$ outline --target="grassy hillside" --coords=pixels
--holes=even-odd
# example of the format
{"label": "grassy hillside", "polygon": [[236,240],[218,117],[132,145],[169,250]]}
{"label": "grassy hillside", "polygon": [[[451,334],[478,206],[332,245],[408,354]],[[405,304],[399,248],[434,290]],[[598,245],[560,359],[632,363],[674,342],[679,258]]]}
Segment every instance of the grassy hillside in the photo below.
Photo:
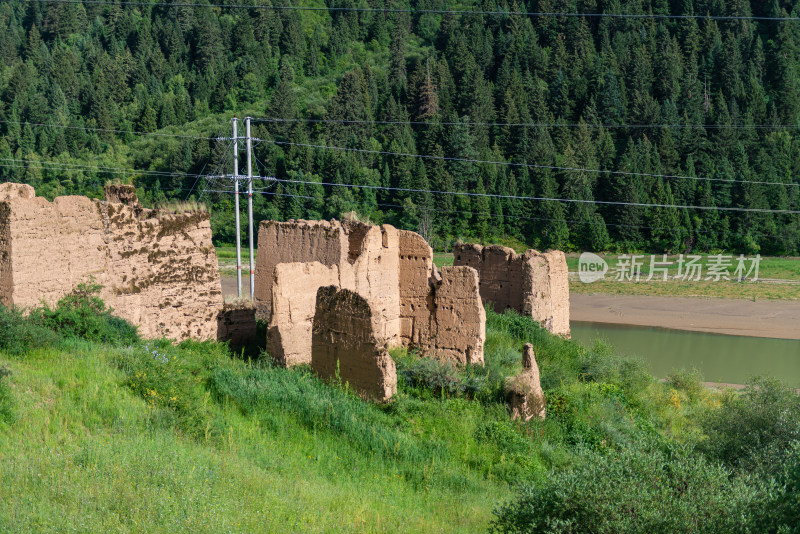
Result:
{"label": "grassy hillside", "polygon": [[[635,361],[617,358],[602,344],[590,351],[546,333],[526,317],[488,313],[486,368],[457,369],[401,351],[394,352],[400,380],[398,396],[387,406],[361,401],[346,384],[324,384],[305,368],[290,370],[232,355],[224,344],[134,339],[129,328],[84,292],[27,318],[0,307],[0,531],[221,532],[357,531],[362,532],[479,532],[493,525],[500,530],[525,530],[543,520],[580,527],[594,522],[597,532],[633,532],[665,526],[651,519],[662,500],[675,529],[693,532],[728,531],[729,515],[746,531],[763,519],[763,510],[778,511],[799,493],[781,489],[778,472],[749,479],[736,471],[781,458],[780,466],[800,465],[800,456],[790,443],[799,437],[797,397],[766,381],[758,391],[770,392],[775,409],[747,415],[754,404],[745,397],[705,392],[690,375],[675,376],[668,385],[653,381]],[[504,377],[517,371],[523,341],[534,342],[548,402],[546,422],[512,423],[501,400]],[[742,434],[743,426],[767,453],[756,458],[748,445],[729,439]],[[608,497],[588,504],[578,497],[589,479],[592,493]],[[659,498],[646,489],[650,475],[663,477]],[[621,510],[647,506],[650,513],[631,518]],[[737,408],[735,426],[723,414]],[[610,487],[630,488],[626,495],[610,492]],[[696,520],[697,505],[703,507],[705,520]],[[709,435],[718,448],[707,446]]]}

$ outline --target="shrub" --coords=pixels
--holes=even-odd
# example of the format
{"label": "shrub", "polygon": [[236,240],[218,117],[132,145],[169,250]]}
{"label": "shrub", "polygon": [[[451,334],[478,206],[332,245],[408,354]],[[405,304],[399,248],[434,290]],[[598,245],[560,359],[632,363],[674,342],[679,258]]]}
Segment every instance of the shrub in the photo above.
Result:
{"label": "shrub", "polygon": [[230,364],[229,354],[224,344],[208,342],[185,341],[176,346],[169,339],[159,339],[127,347],[115,353],[113,362],[127,375],[123,383],[132,391],[160,410],[156,415],[167,424],[174,424],[191,437],[207,439],[222,433],[220,429],[208,423],[213,420],[207,397],[208,376],[211,370]]}
{"label": "shrub", "polygon": [[60,340],[60,336],[50,329],[34,323],[25,318],[19,310],[0,305],[0,350],[7,354],[14,355],[20,355],[30,350],[54,344]]}
{"label": "shrub", "polygon": [[790,448],[787,461],[781,467],[781,471],[776,477],[781,486],[781,490],[772,503],[765,511],[765,524],[771,518],[775,523],[774,530],[787,534],[800,534],[800,442],[794,442]]}
{"label": "shrub", "polygon": [[661,450],[642,445],[604,454],[585,450],[579,453],[573,468],[553,473],[541,483],[522,487],[517,499],[496,509],[492,529],[496,532],[624,533],[633,532],[759,532],[757,509],[763,509],[770,489],[760,487],[750,479],[731,477],[725,468],[709,462],[685,449]]}
{"label": "shrub", "polygon": [[436,396],[476,398],[483,400],[494,399],[488,375],[482,366],[467,366],[460,369],[450,362],[442,362],[432,358],[419,356],[412,354],[407,356],[395,355],[399,386],[412,392],[419,397],[425,397]]}
{"label": "shrub", "polygon": [[698,399],[703,397],[706,393],[706,389],[702,382],[702,377],[699,371],[695,370],[683,370],[677,371],[667,376],[667,382],[676,390],[685,392],[690,402],[693,402]]}
{"label": "shrub", "polygon": [[7,382],[7,378],[12,374],[9,368],[0,366],[0,422],[4,422],[9,424],[13,423],[15,419],[14,402],[10,389]]}
{"label": "shrub", "polygon": [[732,395],[724,398],[721,407],[708,412],[701,424],[708,438],[700,444],[700,449],[710,458],[719,460],[729,467],[749,472],[755,471],[770,476],[775,475],[793,452],[793,443],[800,440],[800,396],[775,379],[753,378],[742,395]]}
{"label": "shrub", "polygon": [[31,312],[30,320],[35,323],[51,329],[68,337],[77,337],[92,341],[120,345],[124,345],[136,342],[139,338],[135,327],[122,319],[111,315],[112,310],[97,296],[102,286],[92,283],[81,283],[68,294],[58,301],[56,307],[52,309],[46,305]]}

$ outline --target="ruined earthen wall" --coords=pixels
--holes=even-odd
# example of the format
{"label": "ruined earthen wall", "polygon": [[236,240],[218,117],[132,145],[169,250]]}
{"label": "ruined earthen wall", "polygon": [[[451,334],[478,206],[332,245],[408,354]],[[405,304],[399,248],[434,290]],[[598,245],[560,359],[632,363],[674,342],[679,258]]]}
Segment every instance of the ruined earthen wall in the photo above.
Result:
{"label": "ruined earthen wall", "polygon": [[431,323],[434,307],[431,281],[434,271],[432,249],[420,235],[410,231],[400,230],[399,235],[399,286],[400,308],[400,335],[403,343],[420,346],[426,344],[431,336]]}
{"label": "ruined earthen wall", "polygon": [[463,363],[482,363],[485,332],[485,317],[475,270],[467,267],[449,268],[447,277],[441,277],[433,263],[432,250],[425,240],[415,232],[401,231],[387,225],[377,226],[347,221],[291,221],[284,223],[269,221],[261,224],[256,282],[256,299],[270,298],[269,306],[258,299],[258,310],[268,312],[267,350],[274,358],[285,365],[308,363],[311,357],[311,325],[315,312],[317,288],[329,285],[353,291],[365,299],[371,310],[372,330],[379,343],[389,346],[410,345],[434,356]]}
{"label": "ruined earthen wall", "polygon": [[[269,221],[262,223],[259,238],[259,254],[256,272],[256,302],[259,316],[268,320],[267,351],[276,359],[288,366],[310,362],[311,349],[311,323],[314,315],[317,289],[325,284],[355,291],[367,300],[374,314],[376,335],[382,342],[392,345],[400,345],[399,258],[397,252],[399,245],[399,235],[396,229],[387,225],[381,227],[351,222],[325,221],[291,221],[284,223]],[[307,269],[302,265],[315,265]],[[263,302],[268,296],[269,304]]]}
{"label": "ruined earthen wall", "polygon": [[198,339],[218,339],[217,317],[222,308],[222,295],[216,253],[212,244],[209,214],[202,211],[174,214],[145,209],[137,218],[137,210],[124,205],[107,203],[100,205],[106,224],[105,232],[108,237],[108,278],[106,291],[116,295],[110,296],[109,303],[118,308],[121,315],[138,325],[146,337],[164,336],[173,339],[193,338]]}
{"label": "ruined earthen wall", "polygon": [[[7,205],[10,209],[8,233],[12,247],[11,268],[13,279],[12,304],[23,307],[37,306],[41,300],[52,305],[81,282],[87,282],[92,275],[98,283],[108,286],[107,248],[103,222],[97,203],[85,197],[77,196],[57,197],[52,203],[43,198],[15,199],[8,201]],[[109,305],[114,306],[113,302],[107,301]]]}
{"label": "ruined earthen wall", "polygon": [[267,332],[267,351],[271,357],[283,365],[288,366],[311,363],[312,329],[316,305],[318,288],[325,286],[339,287],[339,271],[337,266],[326,266],[318,262],[298,263],[279,263],[274,269],[274,276],[272,288],[272,311]]}
{"label": "ruined earthen wall", "polygon": [[257,325],[255,317],[255,308],[247,305],[231,305],[225,304],[218,317],[218,339],[221,341],[228,341],[231,348],[235,351],[240,350],[257,337]]}
{"label": "ruined earthen wall", "polygon": [[255,296],[258,317],[263,320],[270,320],[275,266],[282,263],[305,262],[318,262],[328,267],[338,265],[344,260],[343,251],[350,251],[347,236],[342,230],[339,223],[334,221],[312,221],[299,220],[287,222],[264,221],[260,224],[258,238],[258,250],[263,252],[257,255],[255,279]]}
{"label": "ruined earthen wall", "polygon": [[496,311],[501,312],[509,308],[516,310],[522,310],[523,296],[524,291],[522,274],[523,268],[523,258],[515,253],[513,249],[495,245],[484,247],[474,244],[456,245],[454,256],[454,265],[460,265],[473,267],[478,271],[480,278],[480,288],[481,296],[484,302],[491,302]]}
{"label": "ruined earthen wall", "polygon": [[394,363],[384,346],[375,337],[373,312],[367,300],[352,291],[346,289],[340,290],[333,286],[319,288],[317,295],[313,325],[312,352],[312,370],[321,377],[329,379],[338,377],[366,397],[381,401],[389,400],[397,391],[397,377]]}
{"label": "ruined earthen wall", "polygon": [[30,199],[35,197],[35,190],[31,185],[10,182],[0,183],[0,201],[6,201],[14,199]]}
{"label": "ruined earthen wall", "polygon": [[531,280],[531,289],[524,294],[521,312],[534,318],[545,328],[556,334],[569,336],[570,331],[569,318],[569,297],[568,274],[565,256],[562,251],[550,251],[543,253],[533,250],[528,250],[524,255],[523,267],[524,271],[524,279]]}
{"label": "ruined earthen wall", "polygon": [[13,280],[9,304],[25,307],[36,306],[42,301],[52,305],[78,284],[92,279],[103,286],[101,296],[116,314],[138,326],[141,334],[146,337],[217,339],[217,316],[223,305],[216,254],[212,242],[208,212],[168,213],[157,210],[145,210],[117,203],[95,201],[79,196],[57,197],[52,203],[42,198],[16,198],[0,203],[0,213],[7,211],[5,235],[11,249],[10,260],[0,273],[0,280]]}
{"label": "ruined earthen wall", "polygon": [[135,188],[131,185],[115,184],[111,184],[105,186],[105,197],[107,202],[124,204],[135,209],[144,209],[139,202]]}
{"label": "ruined earthen wall", "polygon": [[441,271],[441,280],[435,289],[435,311],[433,319],[436,327],[428,348],[434,350],[437,359],[450,360],[460,364],[473,364],[484,365],[485,324],[486,320],[484,308],[479,290],[479,279],[477,271],[473,267],[459,266],[457,267],[443,267]]}
{"label": "ruined earthen wall", "polygon": [[369,303],[375,318],[375,333],[379,340],[392,346],[400,345],[400,307],[399,284],[399,231],[390,225],[375,226],[359,223],[341,222],[343,232],[347,237],[348,251],[347,260],[339,263],[339,287],[355,291]]}
{"label": "ruined earthen wall", "polygon": [[11,262],[12,252],[10,233],[10,207],[8,203],[0,201],[0,304],[10,307],[13,303],[13,271]]}
{"label": "ruined earthen wall", "polygon": [[501,312],[509,308],[530,316],[554,334],[569,336],[569,292],[566,261],[563,252],[557,251],[539,252],[532,249],[521,255],[506,247],[494,246],[483,247],[476,244],[458,244],[454,251],[454,264],[474,267],[478,271],[480,279],[480,293],[484,302],[491,302],[495,311]]}

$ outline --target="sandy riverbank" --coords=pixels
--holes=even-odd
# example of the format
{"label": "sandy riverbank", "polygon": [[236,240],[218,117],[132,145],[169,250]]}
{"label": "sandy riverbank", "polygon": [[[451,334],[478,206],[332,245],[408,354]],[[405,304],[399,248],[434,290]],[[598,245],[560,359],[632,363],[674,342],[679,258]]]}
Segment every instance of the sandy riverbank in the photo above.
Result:
{"label": "sandy riverbank", "polygon": [[736,299],[727,299],[612,295],[596,294],[574,294],[570,295],[571,321],[581,321],[659,327],[683,330],[745,336],[791,339],[800,339],[800,302],[788,301],[756,301]]}

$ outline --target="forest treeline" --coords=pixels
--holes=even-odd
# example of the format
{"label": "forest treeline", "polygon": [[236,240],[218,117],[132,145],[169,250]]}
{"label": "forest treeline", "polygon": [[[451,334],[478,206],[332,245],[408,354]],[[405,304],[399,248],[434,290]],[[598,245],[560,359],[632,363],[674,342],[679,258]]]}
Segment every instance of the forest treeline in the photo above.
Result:
{"label": "forest treeline", "polygon": [[[282,3],[278,0],[247,0],[246,5],[302,5],[353,8],[410,8],[410,12],[202,7],[193,2],[136,3],[25,1],[0,2],[0,179],[31,183],[42,195],[99,194],[106,180],[133,180],[147,204],[198,196],[205,182],[196,175],[219,167],[231,149],[215,137],[229,135],[232,114],[283,120],[253,122],[258,170],[285,182],[256,185],[255,211],[258,219],[339,217],[346,211],[424,233],[436,247],[448,247],[453,239],[514,240],[534,247],[577,250],[726,251],[768,254],[800,254],[800,217],[785,211],[800,210],[800,21],[750,18],[798,16],[798,1],[751,2],[744,0],[480,0],[445,4],[434,0],[334,0]],[[232,195],[213,192],[202,197],[211,207],[216,240],[233,241]],[[699,15],[703,18],[516,16],[522,12]],[[425,9],[475,9],[509,14],[424,13]],[[689,206],[764,210],[694,209]],[[568,202],[514,198],[576,199]]]}

